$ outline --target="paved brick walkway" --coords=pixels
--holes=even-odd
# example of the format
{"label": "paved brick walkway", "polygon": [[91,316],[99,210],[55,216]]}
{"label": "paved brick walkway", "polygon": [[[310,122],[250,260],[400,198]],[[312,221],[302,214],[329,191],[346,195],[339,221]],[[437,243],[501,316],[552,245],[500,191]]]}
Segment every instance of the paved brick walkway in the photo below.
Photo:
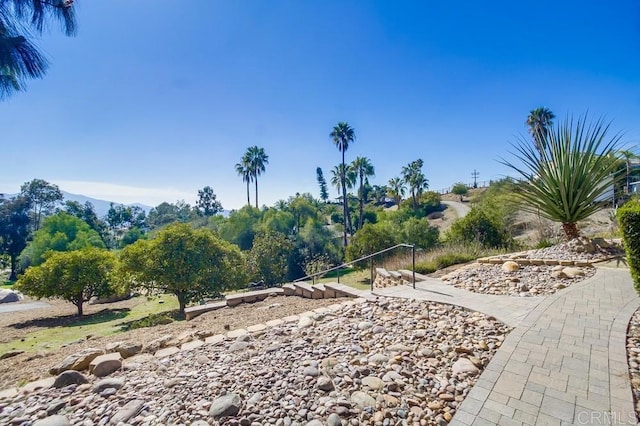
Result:
{"label": "paved brick walkway", "polygon": [[[508,336],[455,414],[450,425],[543,425],[596,424],[619,425],[636,423],[626,357],[626,330],[631,316],[640,305],[640,299],[634,290],[628,269],[599,268],[595,276],[537,302],[526,315],[520,316],[525,306],[501,306],[506,312],[495,317],[516,320],[517,326]],[[468,295],[466,301],[452,296],[448,302],[491,313],[491,309]],[[391,291],[385,289],[377,293],[392,296]],[[418,299],[435,300],[430,295]]]}

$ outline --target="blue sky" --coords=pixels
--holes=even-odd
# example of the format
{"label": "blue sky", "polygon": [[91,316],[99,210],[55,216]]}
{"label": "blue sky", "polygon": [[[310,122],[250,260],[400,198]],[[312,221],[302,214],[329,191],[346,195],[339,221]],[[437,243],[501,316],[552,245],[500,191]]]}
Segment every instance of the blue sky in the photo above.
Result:
{"label": "blue sky", "polygon": [[198,189],[210,184],[226,209],[239,208],[246,202],[246,187],[233,168],[249,145],[263,146],[270,158],[266,173],[259,178],[260,204],[270,205],[297,192],[319,193],[314,170],[320,165],[327,178],[341,157],[328,135],[338,121],[348,121],[356,130],[356,141],[347,152],[347,162],[358,156],[370,157],[377,171],[372,183],[382,184],[400,173],[401,166],[422,157],[431,189],[445,188],[457,181],[471,182],[471,172],[477,168],[480,180],[497,179],[509,172],[496,161],[507,154],[510,144],[526,133],[525,119],[531,108],[547,106],[560,118],[586,112],[613,120],[612,129],[625,132],[625,142],[640,146],[640,4],[636,1],[539,1],[534,4],[516,1],[359,1],[77,0],[79,31],[76,38],[63,37],[54,27],[37,41],[53,63],[45,79],[29,82],[28,90],[0,103],[3,142],[0,192],[17,192],[21,183],[38,177],[57,183],[65,191],[122,202],[139,202],[151,205],[183,199],[193,204]]}

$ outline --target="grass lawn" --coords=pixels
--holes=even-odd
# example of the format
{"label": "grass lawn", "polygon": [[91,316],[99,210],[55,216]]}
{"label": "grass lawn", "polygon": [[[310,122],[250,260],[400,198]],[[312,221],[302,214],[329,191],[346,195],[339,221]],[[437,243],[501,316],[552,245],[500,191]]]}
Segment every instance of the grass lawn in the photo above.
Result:
{"label": "grass lawn", "polygon": [[10,281],[2,281],[0,284],[0,289],[4,289],[9,290],[7,289],[12,289],[14,282]]}
{"label": "grass lawn", "polygon": [[85,339],[88,335],[99,336],[112,335],[121,332],[125,323],[141,319],[150,315],[179,309],[177,298],[170,295],[160,297],[165,302],[160,304],[157,297],[151,300],[141,297],[142,302],[138,304],[129,310],[105,310],[74,321],[68,325],[45,328],[28,334],[22,339],[0,344],[0,354],[11,350],[19,350],[32,351],[58,349],[61,345],[80,339]]}
{"label": "grass lawn", "polygon": [[[359,270],[352,268],[347,268],[340,271],[340,283],[361,290],[368,290],[371,288],[370,281],[370,273],[369,269]],[[337,271],[332,271],[316,282],[323,283],[337,282]]]}

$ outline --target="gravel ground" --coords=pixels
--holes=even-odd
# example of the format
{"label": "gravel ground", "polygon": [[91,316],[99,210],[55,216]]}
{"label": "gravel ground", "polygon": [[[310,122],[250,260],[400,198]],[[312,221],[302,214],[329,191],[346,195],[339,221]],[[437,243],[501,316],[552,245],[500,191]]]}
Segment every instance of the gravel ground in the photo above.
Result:
{"label": "gravel ground", "polygon": [[237,425],[343,425],[446,424],[510,330],[507,326],[485,315],[464,310],[449,305],[381,298],[377,301],[357,304],[269,328],[262,332],[244,335],[158,359],[149,355],[125,361],[124,369],[101,381],[90,376],[88,384],[48,390],[0,402],[0,423],[33,421],[56,413],[67,418],[72,424],[95,425],[122,422],[133,425],[177,424],[190,425],[222,424]]}
{"label": "gravel ground", "polygon": [[[341,299],[322,299],[314,300],[291,296],[268,297],[265,301],[252,304],[239,305],[232,308],[225,308],[204,314],[190,321],[180,321],[148,328],[143,328],[108,336],[93,337],[56,350],[34,353],[25,353],[12,358],[0,360],[0,390],[22,383],[49,377],[48,370],[66,357],[84,348],[93,347],[104,348],[110,343],[118,341],[147,343],[161,336],[168,334],[176,336],[187,331],[202,329],[214,334],[224,333],[226,329],[235,329],[265,322],[269,320],[299,313],[335,303]],[[48,309],[19,312],[0,316],[0,339],[5,342],[21,338],[29,332],[53,325],[73,324],[76,319],[74,307],[68,303],[52,300]],[[142,302],[141,298],[134,298],[129,300],[110,304],[109,309],[123,309]],[[90,314],[105,309],[105,305],[87,306],[86,314]]]}

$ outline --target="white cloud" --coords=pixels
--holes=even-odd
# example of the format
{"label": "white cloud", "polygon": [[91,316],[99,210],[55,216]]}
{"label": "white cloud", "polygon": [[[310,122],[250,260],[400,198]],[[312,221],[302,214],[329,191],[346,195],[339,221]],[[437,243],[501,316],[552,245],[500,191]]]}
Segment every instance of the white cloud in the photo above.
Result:
{"label": "white cloud", "polygon": [[53,180],[51,182],[57,185],[63,190],[70,193],[83,195],[94,198],[126,204],[136,203],[140,203],[151,206],[156,206],[164,201],[173,203],[178,200],[184,200],[193,205],[195,202],[195,192],[189,192],[175,188],[166,187],[164,188],[153,188],[114,184],[102,182],[79,181]]}

